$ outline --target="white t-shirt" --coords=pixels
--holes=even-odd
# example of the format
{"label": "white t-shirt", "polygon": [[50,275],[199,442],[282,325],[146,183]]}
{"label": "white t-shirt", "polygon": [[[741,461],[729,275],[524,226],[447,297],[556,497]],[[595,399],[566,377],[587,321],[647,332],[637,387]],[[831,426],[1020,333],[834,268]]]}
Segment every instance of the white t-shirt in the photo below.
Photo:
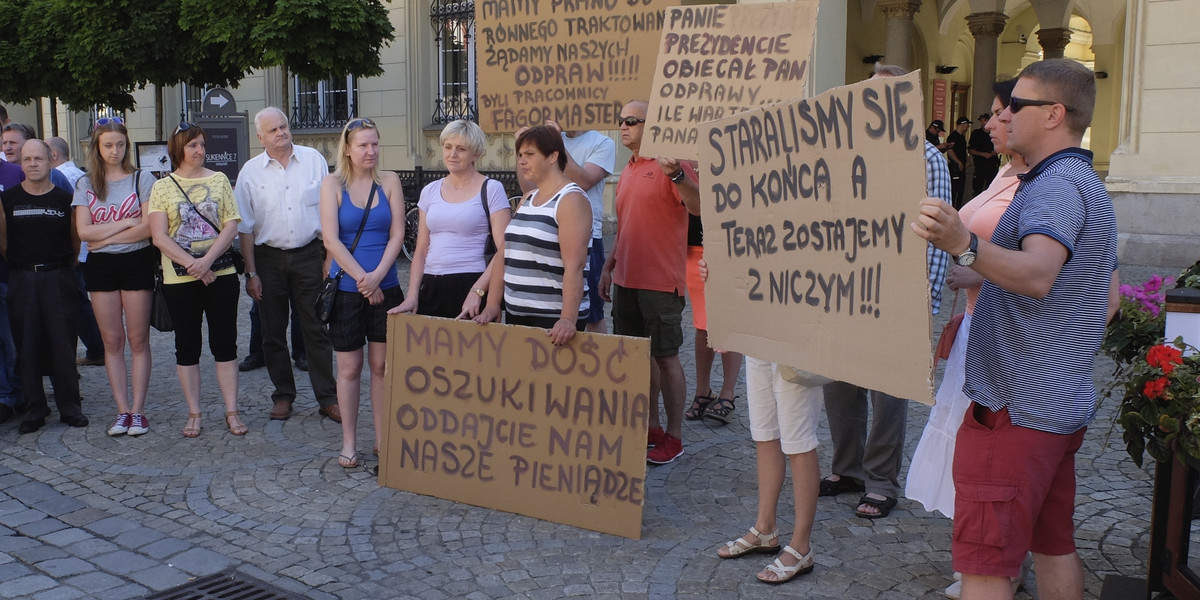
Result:
{"label": "white t-shirt", "polygon": [[[594,130],[587,130],[574,137],[570,137],[563,133],[563,142],[568,153],[576,163],[582,166],[589,163],[599,166],[608,174],[612,173],[615,167],[616,150],[614,141],[606,135]],[[592,238],[599,238],[603,236],[603,197],[606,178],[602,179],[586,191],[592,210],[593,225],[592,230]]]}
{"label": "white t-shirt", "polygon": [[[425,221],[430,233],[429,247],[427,252],[424,273],[432,275],[442,275],[462,273],[479,273],[485,270],[484,251],[488,230],[488,220],[485,215],[480,195],[476,194],[467,200],[455,203],[446,202],[442,197],[441,190],[444,179],[440,179],[427,185],[422,191],[417,205],[425,215]],[[488,215],[503,210],[510,210],[505,190],[500,181],[488,180],[487,185]]]}

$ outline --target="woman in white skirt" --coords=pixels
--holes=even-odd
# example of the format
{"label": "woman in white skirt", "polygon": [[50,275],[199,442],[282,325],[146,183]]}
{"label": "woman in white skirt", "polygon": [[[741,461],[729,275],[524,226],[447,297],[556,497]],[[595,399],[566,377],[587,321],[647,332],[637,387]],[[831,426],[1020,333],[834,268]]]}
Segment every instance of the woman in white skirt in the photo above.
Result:
{"label": "woman in white skirt", "polygon": [[[965,291],[967,296],[965,315],[954,339],[934,405],[910,464],[905,489],[906,497],[920,501],[926,510],[940,512],[953,519],[955,496],[952,468],[957,433],[971,400],[964,393],[966,351],[972,312],[984,278],[969,267],[952,266],[945,280],[950,289]],[[1011,160],[999,173],[990,186],[961,209],[959,214],[968,229],[982,239],[990,239],[998,221],[1012,201],[1019,182],[1017,176],[1030,170],[1022,156],[1012,153],[1007,146],[1008,132],[995,118],[1008,105],[1015,80],[994,84],[995,97],[992,106],[992,117],[985,126],[991,137],[996,152],[1010,156]],[[961,581],[956,580],[944,591],[949,598],[958,598]],[[1014,593],[1023,581],[1030,563],[1027,557],[1020,576],[1013,581]]]}

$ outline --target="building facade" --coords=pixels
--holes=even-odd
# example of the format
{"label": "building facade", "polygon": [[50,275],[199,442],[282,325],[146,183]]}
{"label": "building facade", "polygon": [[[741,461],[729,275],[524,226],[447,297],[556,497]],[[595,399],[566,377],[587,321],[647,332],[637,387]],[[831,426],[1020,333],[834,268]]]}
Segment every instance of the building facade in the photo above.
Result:
{"label": "building facade", "polygon": [[[990,108],[992,81],[1015,76],[1026,64],[1049,57],[1069,57],[1097,71],[1098,107],[1085,144],[1096,154],[1096,168],[1108,183],[1120,221],[1122,262],[1137,264],[1189,264],[1200,255],[1200,159],[1187,148],[1200,146],[1200,118],[1187,108],[1200,84],[1200,32],[1190,25],[1200,20],[1200,0],[856,0],[825,3],[821,7],[808,94],[867,78],[876,60],[922,70],[926,122],[938,117],[949,124],[959,116],[975,117]],[[392,0],[389,8],[397,39],[381,52],[385,74],[370,78],[336,78],[322,82],[302,82],[276,68],[254,72],[232,91],[239,111],[252,115],[266,105],[287,106],[296,140],[333,155],[341,125],[350,116],[375,119],[382,133],[382,165],[387,169],[440,168],[439,130],[450,119],[473,116],[477,99],[473,2]],[[51,119],[49,101],[40,106],[8,107],[13,121],[38,122],[47,136],[50,122],[58,122],[57,134],[76,142],[76,160],[85,146],[88,126],[104,107],[84,114],[58,109],[57,119]],[[180,85],[163,91],[163,128],[169,132],[179,120],[193,118],[203,91]],[[125,114],[134,141],[155,140],[155,91],[146,89],[137,95],[137,110]],[[490,135],[480,170],[505,170],[515,166],[511,135]],[[250,131],[251,153],[260,150]]]}

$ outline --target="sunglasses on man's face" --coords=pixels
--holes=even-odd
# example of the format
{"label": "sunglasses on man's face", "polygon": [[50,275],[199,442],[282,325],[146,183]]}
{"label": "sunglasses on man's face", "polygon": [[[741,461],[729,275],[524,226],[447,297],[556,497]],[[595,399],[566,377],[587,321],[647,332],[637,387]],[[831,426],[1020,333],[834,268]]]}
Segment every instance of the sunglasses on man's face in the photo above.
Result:
{"label": "sunglasses on man's face", "polygon": [[618,118],[618,126],[623,125],[627,127],[633,127],[637,125],[646,121],[646,119],[631,116],[627,117],[622,117]]}
{"label": "sunglasses on man's face", "polygon": [[1023,99],[1012,95],[1008,107],[1013,114],[1017,113],[1023,108],[1027,106],[1051,106],[1057,104],[1061,104],[1067,112],[1075,112],[1075,108],[1060,102],[1055,101],[1028,99]]}
{"label": "sunglasses on man's face", "polygon": [[123,119],[119,117],[103,117],[96,119],[95,126],[106,126],[111,124],[124,125],[125,123]]}

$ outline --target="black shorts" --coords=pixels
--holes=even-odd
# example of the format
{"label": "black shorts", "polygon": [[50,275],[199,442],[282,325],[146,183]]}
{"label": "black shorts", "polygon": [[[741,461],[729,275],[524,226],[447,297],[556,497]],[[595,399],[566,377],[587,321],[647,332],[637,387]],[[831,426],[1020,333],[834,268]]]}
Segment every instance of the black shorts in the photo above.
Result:
{"label": "black shorts", "polygon": [[383,302],[377,305],[371,305],[363,295],[357,292],[338,291],[329,326],[329,335],[333,349],[338,352],[351,352],[359,349],[366,345],[364,341],[382,343],[386,342],[387,326],[387,311],[403,302],[404,294],[400,286],[383,290],[384,298]]}
{"label": "black shorts", "polygon": [[[433,275],[427,274],[423,276],[418,294],[418,304],[416,313],[421,315],[455,319],[462,311],[463,304],[468,294],[472,294],[474,284],[480,277],[482,273],[455,273],[457,274]],[[481,300],[481,310],[484,305]]]}
{"label": "black shorts", "polygon": [[154,277],[156,266],[154,247],[148,247],[125,253],[112,253],[92,252],[88,254],[88,260],[84,263],[83,272],[86,290],[90,292],[98,292],[152,290],[154,286]]}

